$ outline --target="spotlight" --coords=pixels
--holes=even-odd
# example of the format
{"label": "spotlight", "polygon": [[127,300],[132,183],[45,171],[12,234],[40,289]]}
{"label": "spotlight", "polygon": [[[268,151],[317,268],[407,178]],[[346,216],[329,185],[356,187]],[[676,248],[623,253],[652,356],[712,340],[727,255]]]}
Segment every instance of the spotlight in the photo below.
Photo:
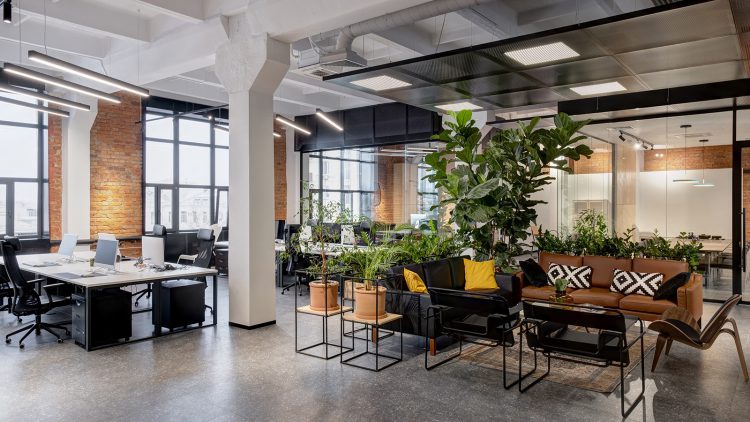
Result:
{"label": "spotlight", "polygon": [[13,0],[4,0],[2,4],[3,10],[3,22],[8,23],[12,23],[12,6],[11,1]]}
{"label": "spotlight", "polygon": [[624,137],[622,132],[620,132],[619,139],[623,142],[627,141],[626,140]]}
{"label": "spotlight", "polygon": [[639,149],[643,146],[641,144],[638,140],[635,144],[634,142],[634,149],[638,150]]}

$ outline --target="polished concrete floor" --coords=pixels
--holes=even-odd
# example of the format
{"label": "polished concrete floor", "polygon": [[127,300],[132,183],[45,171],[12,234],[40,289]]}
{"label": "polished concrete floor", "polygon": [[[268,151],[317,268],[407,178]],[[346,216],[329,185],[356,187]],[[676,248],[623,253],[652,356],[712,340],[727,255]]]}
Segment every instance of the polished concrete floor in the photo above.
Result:
{"label": "polished concrete floor", "polygon": [[[340,365],[337,359],[325,361],[294,353],[293,295],[277,295],[277,325],[250,331],[228,327],[226,280],[220,279],[220,326],[88,353],[69,341],[58,345],[48,333],[28,340],[25,350],[19,350],[15,343],[0,346],[0,420],[163,421],[243,421],[293,421],[486,420],[557,420],[586,421],[621,420],[618,394],[604,394],[543,382],[523,394],[502,389],[501,373],[458,361],[429,372],[425,371],[418,340],[405,336],[406,361],[378,373]],[[733,342],[729,336],[721,336],[712,350],[703,353],[677,344],[655,374],[647,370],[647,400],[634,411],[629,420],[747,421],[750,416],[750,385],[742,381]],[[746,350],[750,353],[750,306],[735,311]],[[299,327],[304,340],[312,340],[321,328],[318,318],[304,317]],[[5,313],[0,319],[0,331],[6,333],[18,324]],[[705,312],[712,313],[717,307],[707,303]],[[653,354],[645,358],[649,368]],[[631,395],[639,381],[633,380]],[[339,325],[331,322],[332,331]]]}

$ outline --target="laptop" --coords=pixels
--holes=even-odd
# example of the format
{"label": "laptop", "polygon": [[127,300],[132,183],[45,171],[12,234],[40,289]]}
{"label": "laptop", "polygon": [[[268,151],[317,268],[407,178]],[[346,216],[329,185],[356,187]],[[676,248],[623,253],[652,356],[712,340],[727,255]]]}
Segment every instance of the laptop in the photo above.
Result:
{"label": "laptop", "polygon": [[144,260],[155,266],[164,266],[164,238],[152,236],[142,236],[142,256]]}

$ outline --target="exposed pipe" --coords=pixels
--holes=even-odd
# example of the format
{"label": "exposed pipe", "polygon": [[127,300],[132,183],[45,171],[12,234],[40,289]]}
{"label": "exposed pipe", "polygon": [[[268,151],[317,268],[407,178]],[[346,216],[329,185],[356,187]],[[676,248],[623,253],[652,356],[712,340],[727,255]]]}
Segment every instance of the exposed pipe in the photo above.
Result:
{"label": "exposed pipe", "polygon": [[342,28],[337,38],[336,51],[344,51],[351,50],[352,42],[359,36],[384,31],[396,27],[414,23],[418,21],[468,8],[477,6],[494,0],[435,0],[429,2],[391,13],[356,23]]}

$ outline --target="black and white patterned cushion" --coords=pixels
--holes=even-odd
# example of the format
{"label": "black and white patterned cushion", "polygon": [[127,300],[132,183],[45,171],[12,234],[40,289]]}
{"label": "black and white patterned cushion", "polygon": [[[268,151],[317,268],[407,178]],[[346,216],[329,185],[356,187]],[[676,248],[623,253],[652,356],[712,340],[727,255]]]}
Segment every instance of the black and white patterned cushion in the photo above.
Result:
{"label": "black and white patterned cushion", "polygon": [[550,285],[554,286],[556,280],[563,278],[570,281],[569,287],[576,289],[585,289],[591,287],[591,280],[592,268],[588,266],[580,266],[580,267],[551,263],[547,272],[548,282]]}
{"label": "black and white patterned cushion", "polygon": [[614,269],[613,280],[610,289],[611,291],[626,294],[639,294],[653,297],[658,289],[663,280],[663,274],[659,273],[643,273]]}

